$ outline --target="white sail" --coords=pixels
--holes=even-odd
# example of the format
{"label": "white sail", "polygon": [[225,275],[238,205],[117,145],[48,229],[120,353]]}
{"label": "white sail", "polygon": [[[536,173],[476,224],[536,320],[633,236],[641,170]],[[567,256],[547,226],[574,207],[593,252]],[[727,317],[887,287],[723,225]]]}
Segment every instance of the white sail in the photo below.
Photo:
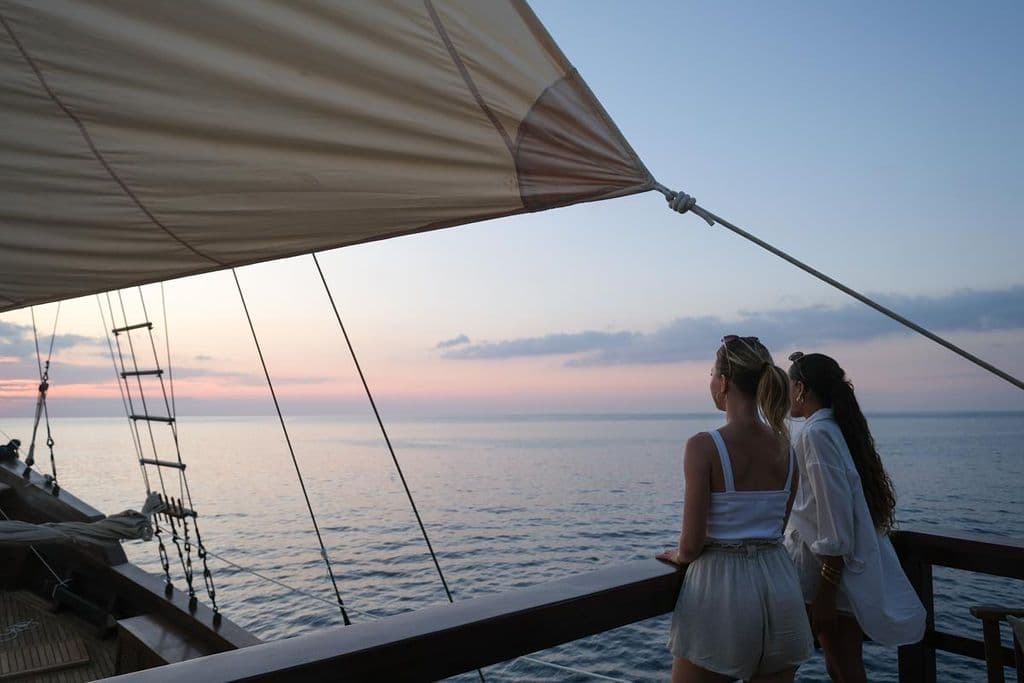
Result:
{"label": "white sail", "polygon": [[520,0],[409,0],[361,2],[230,1],[0,0],[0,310],[518,213],[650,190],[651,175],[525,3]]}

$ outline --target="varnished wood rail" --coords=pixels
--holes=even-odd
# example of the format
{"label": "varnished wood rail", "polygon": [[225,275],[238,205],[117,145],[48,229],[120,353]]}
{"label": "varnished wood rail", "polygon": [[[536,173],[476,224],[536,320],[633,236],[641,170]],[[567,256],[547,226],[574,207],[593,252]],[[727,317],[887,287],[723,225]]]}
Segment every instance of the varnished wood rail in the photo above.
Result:
{"label": "varnished wood rail", "polygon": [[[368,623],[326,629],[316,633],[215,655],[110,679],[122,683],[195,680],[211,682],[320,680],[327,681],[417,681],[436,680],[671,612],[684,574],[651,558],[522,589],[430,608]],[[901,683],[935,682],[935,650],[940,649],[975,658],[985,658],[982,641],[935,631],[931,575],[932,566],[943,566],[1024,580],[1024,542],[989,536],[901,531],[893,538],[905,568],[929,612],[928,632],[921,644],[900,648],[899,663]]]}
{"label": "varnished wood rail", "polygon": [[[1008,578],[1024,580],[1024,540],[943,530],[930,532],[901,531],[894,536],[893,541],[904,569],[928,612],[928,617],[925,636],[920,643],[899,648],[898,662],[900,683],[936,683],[935,651],[940,650],[975,659],[985,660],[985,646],[982,640],[936,630],[934,620],[933,567],[938,566]],[[1003,647],[1002,657],[1006,666],[1014,666],[1013,651]]]}
{"label": "varnished wood rail", "polygon": [[447,677],[663,614],[673,609],[683,574],[652,558],[591,572],[519,590],[433,607],[373,622],[330,628],[312,634],[264,644],[114,678],[109,681],[130,682],[201,680],[210,683],[233,681],[428,681]]}

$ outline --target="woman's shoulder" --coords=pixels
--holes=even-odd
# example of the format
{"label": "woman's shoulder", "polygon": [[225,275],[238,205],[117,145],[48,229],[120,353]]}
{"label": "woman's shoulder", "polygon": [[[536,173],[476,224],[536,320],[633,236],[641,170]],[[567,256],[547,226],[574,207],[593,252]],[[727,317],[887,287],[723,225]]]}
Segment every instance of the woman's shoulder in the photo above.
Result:
{"label": "woman's shoulder", "polygon": [[704,453],[716,453],[716,446],[714,440],[709,431],[703,431],[694,434],[688,438],[685,447],[685,453],[697,452]]}
{"label": "woman's shoulder", "polygon": [[845,447],[845,442],[838,424],[832,418],[822,418],[806,424],[800,432],[797,449],[802,451],[806,457],[828,464],[840,464],[841,460],[839,455]]}
{"label": "woman's shoulder", "polygon": [[833,418],[829,417],[815,419],[806,423],[801,431],[801,437],[806,439],[818,437],[825,435],[830,435],[838,431],[840,431],[838,425]]}
{"label": "woman's shoulder", "polygon": [[712,458],[717,458],[717,447],[710,432],[699,432],[689,437],[686,443],[684,451],[684,460],[691,463],[706,462],[710,462]]}

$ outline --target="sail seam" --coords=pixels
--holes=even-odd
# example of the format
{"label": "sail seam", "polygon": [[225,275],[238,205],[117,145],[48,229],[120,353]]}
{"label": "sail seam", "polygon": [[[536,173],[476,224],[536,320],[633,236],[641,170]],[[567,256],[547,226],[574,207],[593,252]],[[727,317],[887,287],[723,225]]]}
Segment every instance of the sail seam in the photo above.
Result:
{"label": "sail seam", "polygon": [[501,136],[510,154],[514,154],[514,146],[508,133],[502,125],[493,111],[485,101],[470,74],[466,66],[445,28],[431,0],[423,0],[434,25],[462,78],[481,109]]}
{"label": "sail seam", "polygon": [[61,100],[50,86],[40,69],[16,35],[6,17],[0,14],[0,22],[23,58],[35,75],[38,81],[49,97],[75,124],[94,157],[143,214],[157,227],[199,257],[221,266],[228,265],[200,251],[176,234],[161,222],[141,201],[112,167],[97,147],[85,126],[76,114]]}

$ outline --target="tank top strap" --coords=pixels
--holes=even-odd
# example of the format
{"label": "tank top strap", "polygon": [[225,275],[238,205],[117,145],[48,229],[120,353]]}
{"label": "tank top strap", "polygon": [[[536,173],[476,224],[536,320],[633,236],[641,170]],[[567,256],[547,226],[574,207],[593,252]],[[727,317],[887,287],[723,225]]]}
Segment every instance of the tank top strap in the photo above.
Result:
{"label": "tank top strap", "polygon": [[712,438],[716,446],[721,463],[725,484],[725,492],[731,492],[735,491],[734,479],[729,456],[724,440],[717,429],[708,432]]}
{"label": "tank top strap", "polygon": [[787,478],[784,489],[784,491],[790,491],[792,480],[795,463],[795,449],[790,445],[789,454],[789,464]]}

